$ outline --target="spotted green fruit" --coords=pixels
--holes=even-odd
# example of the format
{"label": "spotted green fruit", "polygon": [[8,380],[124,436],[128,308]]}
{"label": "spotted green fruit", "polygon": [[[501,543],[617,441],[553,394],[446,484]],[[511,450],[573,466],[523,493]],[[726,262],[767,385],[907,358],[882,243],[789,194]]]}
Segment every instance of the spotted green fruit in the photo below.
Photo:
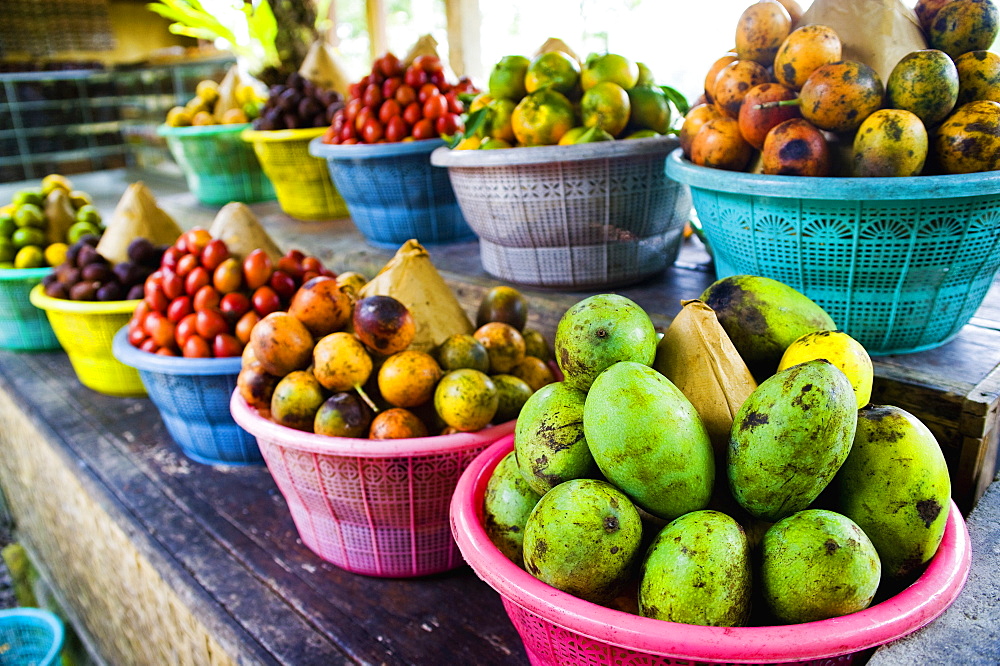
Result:
{"label": "spotted green fruit", "polygon": [[886,82],[887,107],[909,111],[914,114],[928,127],[936,126],[951,112],[957,101],[959,90],[959,75],[955,64],[949,55],[937,49],[926,49],[909,53],[897,63]]}
{"label": "spotted green fruit", "polygon": [[981,50],[963,54],[956,59],[955,63],[959,76],[959,92],[957,105],[960,106],[972,101],[985,100],[1000,102],[1000,55],[989,51]]}
{"label": "spotted green fruit", "polygon": [[861,125],[854,138],[852,160],[852,175],[863,177],[899,177],[921,175],[928,153],[928,136],[924,125],[919,117],[910,111],[899,109],[883,109],[870,114]]}
{"label": "spotted green fruit", "polygon": [[933,48],[942,50],[953,58],[957,58],[966,52],[990,49],[1000,30],[1000,12],[992,0],[955,0],[945,4],[934,16],[927,29],[928,41]]}
{"label": "spotted green fruit", "polygon": [[850,451],[857,423],[857,409],[855,391],[844,373],[826,360],[820,359],[799,364],[777,373],[762,383],[743,404],[735,416],[730,438],[727,470],[730,491],[739,504],[754,517],[774,522],[806,508],[814,501],[834,477]]}
{"label": "spotted green fruit", "polygon": [[943,171],[950,174],[983,172],[1000,169],[1000,103],[986,100],[979,100],[964,105],[955,110],[936,131],[934,143],[934,147],[938,161]]}
{"label": "spotted green fruit", "polygon": [[714,455],[707,431],[693,405],[668,379],[654,369],[639,363],[624,361],[613,365],[598,376],[587,396],[583,417],[584,432],[592,454],[602,473],[634,502],[650,513],[664,520],[672,520],[685,513],[705,508],[710,500],[715,476]]}
{"label": "spotted green fruit", "polygon": [[895,578],[905,578],[920,571],[935,553],[942,539],[948,514],[951,488],[947,465],[935,437],[921,421],[906,411],[894,406],[871,405],[859,411],[857,431],[850,454],[838,473],[836,481],[841,512],[856,522],[871,539],[880,556],[885,574]]}
{"label": "spotted green fruit", "polygon": [[639,608],[642,616],[680,623],[713,626],[741,626],[746,624],[750,609],[751,571],[749,546],[743,528],[732,518],[718,511],[705,510],[688,513],[674,520],[661,530],[650,546],[640,576],[639,593]]}
{"label": "spotted green fruit", "polygon": [[541,496],[530,488],[521,475],[513,451],[497,465],[487,484],[484,501],[484,525],[488,537],[506,557],[520,566],[523,564],[523,551],[524,529],[530,514]]}
{"label": "spotted green fruit", "polygon": [[881,579],[881,564],[876,550],[863,530],[847,517],[831,511],[812,509],[798,512],[778,522],[765,533],[761,543],[760,584],[765,602],[776,618],[785,623],[811,622],[849,614],[865,609],[870,605]]}
{"label": "spotted green fruit", "polygon": [[524,541],[524,562],[526,571],[546,583],[565,592],[596,603],[607,603],[615,597],[632,574],[641,542],[642,524],[638,511],[624,494],[607,482],[587,479],[575,479],[557,486],[543,496],[531,513],[525,526]]}

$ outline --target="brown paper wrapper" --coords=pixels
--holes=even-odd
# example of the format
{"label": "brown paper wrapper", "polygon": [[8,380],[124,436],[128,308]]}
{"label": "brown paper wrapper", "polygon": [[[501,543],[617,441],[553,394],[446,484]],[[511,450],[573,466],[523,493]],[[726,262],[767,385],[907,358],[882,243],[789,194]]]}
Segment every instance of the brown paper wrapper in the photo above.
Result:
{"label": "brown paper wrapper", "polygon": [[228,70],[218,87],[219,97],[213,110],[213,114],[219,121],[227,111],[233,108],[242,108],[237,100],[236,91],[241,84],[240,77],[237,66],[233,65]]}
{"label": "brown paper wrapper", "polygon": [[359,291],[360,298],[376,295],[388,295],[403,303],[410,311],[416,323],[416,333],[410,349],[429,352],[452,334],[470,334],[475,330],[472,323],[453,293],[432,263],[427,250],[415,240],[411,239],[402,245],[395,255],[372,280]]}
{"label": "brown paper wrapper", "polygon": [[569,55],[580,64],[583,62],[573,49],[572,49],[562,40],[558,38],[548,38],[539,48],[534,55],[535,58],[542,54],[554,51],[562,51]]}
{"label": "brown paper wrapper", "polygon": [[351,81],[346,70],[332,49],[323,40],[316,40],[311,46],[298,71],[302,76],[320,88],[336,91],[347,97]]}
{"label": "brown paper wrapper", "polygon": [[815,0],[799,21],[798,26],[817,24],[825,25],[836,31],[843,45],[843,59],[863,62],[874,69],[884,84],[898,61],[910,52],[928,48],[927,44],[914,11],[899,0]]}
{"label": "brown paper wrapper", "polygon": [[274,263],[284,255],[268,234],[248,206],[239,202],[231,202],[223,207],[215,217],[209,229],[210,236],[224,241],[231,255],[241,260],[254,250],[261,247]]}
{"label": "brown paper wrapper", "polygon": [[130,185],[121,198],[110,218],[96,248],[97,252],[113,263],[120,263],[128,260],[127,249],[130,243],[137,238],[146,238],[155,245],[172,245],[183,232],[173,218],[160,208],[150,190],[140,181]]}
{"label": "brown paper wrapper", "polygon": [[699,300],[682,301],[683,308],[673,321],[658,344],[654,367],[671,381],[689,399],[700,415],[710,436],[717,459],[724,460],[734,416],[746,399],[757,387],[756,382],[711,308]]}
{"label": "brown paper wrapper", "polygon": [[401,60],[402,66],[405,68],[411,64],[415,58],[422,55],[426,55],[436,57],[441,61],[445,78],[450,81],[455,80],[456,76],[449,63],[441,57],[437,49],[438,43],[436,39],[428,34],[420,37],[416,41]]}

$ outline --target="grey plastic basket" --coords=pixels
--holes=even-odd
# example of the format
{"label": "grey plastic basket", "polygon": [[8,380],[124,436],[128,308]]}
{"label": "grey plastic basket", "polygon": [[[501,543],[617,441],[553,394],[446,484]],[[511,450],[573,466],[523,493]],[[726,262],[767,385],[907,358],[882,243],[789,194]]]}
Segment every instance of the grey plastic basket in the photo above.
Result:
{"label": "grey plastic basket", "polygon": [[665,158],[679,143],[672,137],[654,138],[562,146],[534,147],[484,151],[454,151],[441,147],[431,154],[431,164],[447,167],[455,194],[466,221],[479,237],[482,265],[487,272],[505,281],[552,288],[589,289],[613,287],[640,281],[664,269],[676,259],[691,206],[689,190],[665,176]]}

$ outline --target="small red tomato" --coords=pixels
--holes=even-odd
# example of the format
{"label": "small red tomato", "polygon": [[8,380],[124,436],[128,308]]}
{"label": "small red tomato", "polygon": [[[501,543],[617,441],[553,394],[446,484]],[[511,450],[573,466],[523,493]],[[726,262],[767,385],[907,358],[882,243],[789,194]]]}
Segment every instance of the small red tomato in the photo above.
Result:
{"label": "small red tomato", "polygon": [[143,300],[138,304],[133,312],[133,321],[137,320],[141,320],[150,310],[148,304]]}
{"label": "small red tomato", "polygon": [[143,351],[151,353],[155,353],[157,349],[157,346],[155,342],[152,338],[148,338],[138,347]]}
{"label": "small red tomato", "polygon": [[402,72],[402,68],[400,60],[392,52],[387,52],[381,59],[381,61],[379,69],[385,77],[398,77]]}
{"label": "small red tomato", "polygon": [[189,358],[207,358],[211,357],[211,349],[207,341],[196,334],[189,337],[183,345],[182,350],[183,356]]}
{"label": "small red tomato", "polygon": [[384,126],[375,118],[369,118],[366,122],[362,130],[362,137],[366,143],[375,143],[382,139],[384,134]]}
{"label": "small red tomato", "polygon": [[196,311],[196,330],[198,335],[208,340],[221,333],[226,333],[230,327],[220,311],[212,309]]}
{"label": "small red tomato", "polygon": [[359,143],[359,141],[355,138],[348,138],[350,139],[346,139],[341,142],[342,145],[355,145]]}
{"label": "small red tomato", "polygon": [[221,294],[212,285],[205,285],[196,292],[193,299],[193,310],[197,312],[208,309],[217,309],[221,300]]}
{"label": "small red tomato", "polygon": [[349,97],[352,101],[355,99],[359,99],[363,93],[364,87],[361,82],[356,83],[349,84],[348,93]]}
{"label": "small red tomato", "polygon": [[448,103],[446,97],[439,95],[429,97],[424,103],[422,109],[424,118],[434,120],[448,113]]}
{"label": "small red tomato", "polygon": [[304,260],[306,256],[304,252],[298,249],[289,249],[284,256],[293,261],[297,264],[300,264]]}
{"label": "small red tomato", "polygon": [[395,99],[387,99],[382,105],[379,110],[378,118],[381,123],[387,124],[390,118],[401,115],[403,109]]}
{"label": "small red tomato", "polygon": [[408,125],[413,126],[420,120],[423,118],[422,106],[417,102],[413,102],[406,107],[403,112],[403,119]]}
{"label": "small red tomato", "polygon": [[427,73],[431,73],[437,71],[442,71],[443,67],[438,57],[431,55],[418,55],[413,61],[411,66],[420,68]]}
{"label": "small red tomato", "polygon": [[179,347],[183,348],[188,338],[197,334],[196,324],[197,320],[196,314],[191,313],[178,322],[175,329],[175,335],[176,341]]}
{"label": "small red tomato", "polygon": [[168,319],[175,324],[193,311],[191,297],[184,295],[175,298],[171,301],[166,311]]}
{"label": "small red tomato", "polygon": [[384,100],[389,100],[394,98],[397,91],[403,84],[403,80],[401,76],[395,76],[386,79],[382,86],[382,94]]}
{"label": "small red tomato", "polygon": [[186,278],[194,268],[198,267],[199,263],[197,255],[191,254],[184,254],[179,260],[175,269],[175,272],[182,278]]}
{"label": "small red tomato", "polygon": [[302,262],[303,258],[293,256],[287,255],[282,257],[278,261],[275,267],[275,271],[280,271],[290,276],[297,281],[300,281],[303,271]]}
{"label": "small red tomato", "polygon": [[324,133],[322,137],[322,142],[326,144],[339,143],[339,138],[338,134],[340,127],[335,128],[332,124]]}
{"label": "small red tomato", "polygon": [[385,139],[389,142],[395,143],[400,141],[406,137],[409,133],[409,128],[404,120],[401,117],[397,116],[389,119],[385,129]]}
{"label": "small red tomato", "polygon": [[172,349],[166,347],[162,347],[157,349],[155,353],[162,356],[178,356]]}
{"label": "small red tomato", "polygon": [[172,268],[176,267],[180,259],[185,253],[175,246],[171,246],[166,249],[163,255],[161,262],[162,266]]}
{"label": "small red tomato", "polygon": [[442,95],[441,94],[437,86],[432,83],[427,83],[420,87],[418,94],[418,101],[423,104],[431,97]]}
{"label": "small red tomato", "polygon": [[377,107],[383,100],[382,92],[380,86],[372,83],[366,87],[362,97],[362,101],[365,106],[373,108]]}
{"label": "small red tomato", "polygon": [[432,120],[425,118],[414,124],[412,131],[412,136],[418,140],[433,138],[437,136],[436,129],[433,124]]}
{"label": "small red tomato", "polygon": [[457,98],[457,94],[454,90],[445,94],[445,97],[448,101],[448,109],[450,113],[459,114],[464,113],[464,105],[461,100]]}
{"label": "small red tomato", "polygon": [[243,280],[243,269],[239,262],[236,258],[230,257],[223,261],[215,270],[212,277],[212,284],[219,292],[224,294],[237,291],[242,286]]}
{"label": "small red tomato", "polygon": [[[303,274],[307,271],[313,271],[317,272],[323,267],[321,262],[317,257],[311,256],[305,256],[301,262],[301,266]],[[308,280],[302,279],[303,283]]]}
{"label": "small red tomato", "polygon": [[356,131],[353,122],[348,122],[350,123],[345,124],[340,133],[340,138],[342,142],[352,139],[356,138]]}
{"label": "small red tomato", "polygon": [[155,280],[152,277],[146,281],[144,288],[144,299],[152,312],[164,313],[169,305],[170,300],[166,295],[160,282]]}
{"label": "small red tomato", "polygon": [[344,116],[347,123],[352,124],[357,115],[363,107],[363,102],[358,98],[353,98],[348,102],[344,108]]}
{"label": "small red tomato", "polygon": [[359,136],[362,132],[364,126],[370,118],[377,118],[377,113],[370,107],[366,106],[359,112],[354,122],[354,127]]}
{"label": "small red tomato", "polygon": [[428,81],[427,73],[423,70],[413,65],[411,65],[405,72],[404,77],[405,83],[415,90],[418,89]]}
{"label": "small red tomato", "polygon": [[243,315],[236,324],[234,332],[238,339],[245,345],[249,343],[251,332],[256,323],[262,318],[256,311],[250,310]]}
{"label": "small red tomato", "polygon": [[412,86],[404,84],[397,88],[395,95],[396,101],[404,108],[417,100],[416,89]]}
{"label": "small red tomato", "polygon": [[144,324],[145,331],[155,343],[158,347],[171,346],[175,343],[174,328],[174,324],[164,315],[158,312],[151,312],[146,317]]}
{"label": "small red tomato", "polygon": [[220,239],[212,239],[205,247],[200,254],[200,261],[202,266],[210,272],[214,271],[222,262],[229,257],[229,251],[224,241]]}
{"label": "small red tomato", "polygon": [[184,294],[184,279],[172,270],[165,268],[162,273],[161,284],[164,292],[168,299],[173,300]]}
{"label": "small red tomato", "polygon": [[185,279],[185,292],[189,295],[194,295],[202,287],[210,284],[211,277],[208,271],[203,266],[198,266],[189,273]]}
{"label": "small red tomato", "polygon": [[128,336],[129,343],[138,348],[148,337],[148,335],[145,331],[144,328],[140,326],[137,326],[130,330]]}
{"label": "small red tomato", "polygon": [[212,239],[207,229],[199,227],[195,227],[183,233],[178,242],[178,247],[183,242],[183,246],[187,252],[198,256]]}
{"label": "small red tomato", "polygon": [[295,293],[297,289],[295,278],[281,270],[275,270],[271,278],[269,285],[278,295],[282,301],[289,301]]}
{"label": "small red tomato", "polygon": [[223,296],[219,304],[220,311],[231,321],[236,321],[251,309],[252,305],[249,298],[244,294],[237,292],[233,292]]}
{"label": "small red tomato", "polygon": [[263,286],[255,290],[251,299],[254,309],[261,317],[265,317],[266,315],[281,309],[281,303],[280,298],[276,292],[270,286]]}
{"label": "small red tomato", "polygon": [[441,70],[428,73],[428,81],[446,93],[450,88],[450,87],[446,80],[444,73]]}
{"label": "small red tomato", "polygon": [[273,271],[273,262],[263,249],[257,248],[250,252],[244,260],[243,265],[244,276],[247,287],[252,290],[267,284]]}
{"label": "small red tomato", "polygon": [[373,69],[367,78],[367,85],[371,84],[375,84],[379,86],[385,81],[385,77],[378,69]]}
{"label": "small red tomato", "polygon": [[241,355],[243,350],[244,344],[233,335],[223,333],[215,336],[212,340],[212,347],[213,355],[218,358],[229,357],[237,357]]}

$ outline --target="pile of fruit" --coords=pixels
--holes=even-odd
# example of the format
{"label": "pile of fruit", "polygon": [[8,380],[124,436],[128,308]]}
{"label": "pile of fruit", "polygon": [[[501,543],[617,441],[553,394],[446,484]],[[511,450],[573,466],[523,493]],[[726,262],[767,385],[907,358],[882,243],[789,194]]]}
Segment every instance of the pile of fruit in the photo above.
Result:
{"label": "pile of fruit", "polygon": [[336,112],[344,106],[342,94],[334,90],[320,88],[297,72],[292,72],[287,78],[285,84],[275,84],[270,87],[268,97],[253,124],[254,129],[265,131],[324,127],[330,124]]}
{"label": "pile of fruit", "polygon": [[237,105],[220,111],[218,105],[220,98],[219,84],[213,80],[207,79],[199,82],[196,87],[195,94],[184,106],[173,107],[168,111],[165,122],[169,127],[206,126],[220,124],[239,124],[248,123],[259,116],[260,104],[264,101],[259,95],[256,88],[247,84],[241,85],[234,90],[235,101]]}
{"label": "pile of fruit", "polygon": [[64,261],[68,245],[86,236],[100,236],[104,229],[100,215],[85,192],[73,190],[69,180],[59,174],[51,174],[42,179],[40,188],[22,189],[15,193],[10,204],[0,207],[0,268],[34,268],[59,265]]}
{"label": "pile of fruit", "polygon": [[[912,581],[939,548],[949,510],[950,484],[946,463],[935,437],[918,419],[897,407],[869,404],[874,372],[864,347],[842,332],[816,303],[780,282],[751,275],[720,279],[685,307],[707,312],[698,335],[679,327],[691,321],[679,315],[660,342],[646,312],[621,295],[594,295],[569,308],[557,326],[554,351],[565,380],[545,386],[528,399],[516,424],[514,451],[498,464],[486,488],[484,526],[498,549],[528,572],[556,588],[593,602],[668,621],[715,626],[769,625],[815,621],[859,611]],[[706,385],[725,376],[716,388],[706,391]],[[725,424],[717,426],[720,403]]]}
{"label": "pile of fruit", "polygon": [[262,249],[254,249],[242,260],[232,256],[225,242],[212,236],[204,228],[194,228],[183,233],[173,245],[160,251],[153,266],[140,283],[136,297],[142,298],[128,324],[128,342],[144,351],[161,355],[200,358],[241,356],[256,323],[271,313],[288,308],[292,298],[301,285],[318,276],[334,277],[317,259],[292,249],[275,263]]}
{"label": "pile of fruit", "polygon": [[488,91],[472,100],[466,131],[455,149],[493,149],[520,146],[562,145],[613,140],[617,138],[644,138],[668,133],[671,126],[671,102],[685,111],[687,106],[682,96],[672,89],[655,85],[648,67],[617,54],[592,54],[582,66],[572,55],[558,49],[541,54],[532,60],[520,55],[505,56],[494,67],[490,75]]}
{"label": "pile of fruit", "polygon": [[143,297],[143,283],[156,268],[166,248],[162,246],[157,247],[145,238],[136,238],[128,245],[128,261],[113,263],[98,252],[98,236],[86,235],[69,246],[64,255],[64,261],[43,279],[44,291],[49,297],[79,301],[99,301],[103,302],[139,299]]}
{"label": "pile of fruit", "polygon": [[763,0],[745,9],[736,27],[736,50],[721,57],[709,69],[705,82],[705,101],[689,110],[679,136],[685,155],[697,165],[740,171],[749,169],[767,174],[818,176],[911,176],[936,173],[971,173],[1000,169],[1000,57],[988,51],[1000,28],[1000,17],[992,0],[919,0],[916,9],[931,48],[915,51],[902,58],[883,83],[877,72],[865,63],[842,59],[842,43],[835,30],[823,25],[804,25],[792,30],[793,22],[785,7],[789,1]]}
{"label": "pile of fruit", "polygon": [[408,308],[390,295],[371,295],[355,300],[337,280],[318,277],[303,284],[292,299],[287,312],[268,314],[252,330],[237,388],[249,405],[280,425],[329,436],[380,439],[407,438],[476,430],[516,418],[526,400],[538,389],[556,380],[548,365],[549,347],[539,333],[525,327],[528,306],[523,296],[511,288],[497,287],[482,299],[475,334],[453,334],[430,353],[409,348],[418,326]]}
{"label": "pile of fruit", "polygon": [[438,57],[426,54],[415,57],[407,67],[391,52],[375,60],[369,74],[350,86],[347,105],[333,116],[330,128],[322,139],[327,144],[392,143],[408,140],[420,140],[453,135],[465,128],[461,117],[465,107],[458,95],[476,92],[469,78],[463,78],[453,85],[446,80],[443,65]]}

